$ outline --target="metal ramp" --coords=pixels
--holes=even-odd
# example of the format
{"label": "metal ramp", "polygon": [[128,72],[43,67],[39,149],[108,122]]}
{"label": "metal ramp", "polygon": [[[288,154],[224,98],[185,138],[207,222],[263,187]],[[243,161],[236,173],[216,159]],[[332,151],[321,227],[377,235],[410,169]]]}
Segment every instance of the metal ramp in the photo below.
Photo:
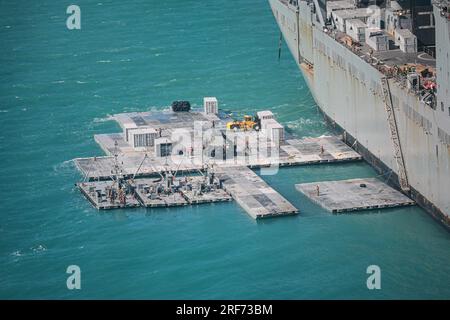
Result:
{"label": "metal ramp", "polygon": [[396,161],[398,170],[398,176],[399,182],[401,189],[405,192],[409,192],[410,188],[407,176],[404,160],[399,137],[392,99],[390,92],[388,80],[386,77],[381,77],[381,86],[383,93],[383,98],[385,105],[392,143],[394,148],[394,157]]}

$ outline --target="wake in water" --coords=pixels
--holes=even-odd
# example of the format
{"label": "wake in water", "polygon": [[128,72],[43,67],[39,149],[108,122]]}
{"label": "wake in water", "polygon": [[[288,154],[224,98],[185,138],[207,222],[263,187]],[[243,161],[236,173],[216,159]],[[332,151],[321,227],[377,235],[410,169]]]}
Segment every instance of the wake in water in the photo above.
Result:
{"label": "wake in water", "polygon": [[73,160],[67,160],[65,161],[57,164],[53,166],[53,171],[59,173],[68,169],[72,170],[74,168],[75,164]]}
{"label": "wake in water", "polygon": [[[124,107],[122,111],[120,111],[120,113],[124,113],[141,112],[154,112],[169,111],[171,110],[171,106],[158,106],[150,105],[152,106],[142,107],[144,108],[136,107]],[[112,115],[111,119],[114,120],[114,118]],[[193,105],[191,106],[195,107],[195,105]]]}
{"label": "wake in water", "polygon": [[[53,170],[51,173],[51,175],[56,177],[61,180],[61,177],[65,177],[69,180],[71,181],[75,181],[80,178],[80,174],[76,167],[75,162],[72,160],[67,160],[65,161],[57,164],[53,166]],[[73,194],[77,191],[76,188],[73,183],[69,183],[71,184],[63,184],[60,190]]]}
{"label": "wake in water", "polygon": [[39,254],[48,250],[46,246],[42,244],[38,244],[29,248],[29,249],[25,251],[23,250],[17,250],[11,253],[10,255],[16,258],[18,258],[30,255]]}
{"label": "wake in water", "polygon": [[29,248],[31,249],[33,253],[38,253],[47,251],[47,249],[45,245],[42,245],[40,244],[36,246]]}
{"label": "wake in water", "polygon": [[101,123],[108,122],[114,120],[114,116],[109,114],[107,114],[106,117],[102,118],[95,118],[93,119],[93,123]]}
{"label": "wake in water", "polygon": [[16,257],[20,257],[24,255],[20,250],[16,250],[18,251],[13,251],[15,252],[11,253],[11,255]]}
{"label": "wake in water", "polygon": [[309,126],[321,124],[321,122],[316,120],[313,120],[309,118],[305,118],[301,117],[297,119],[285,122],[288,127],[292,129],[300,129],[305,127],[303,126]]}

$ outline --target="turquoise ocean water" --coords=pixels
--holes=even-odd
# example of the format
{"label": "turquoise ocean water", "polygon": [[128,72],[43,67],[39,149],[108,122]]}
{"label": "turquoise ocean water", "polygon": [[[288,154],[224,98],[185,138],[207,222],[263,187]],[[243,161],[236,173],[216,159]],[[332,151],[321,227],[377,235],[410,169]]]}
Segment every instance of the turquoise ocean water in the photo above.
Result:
{"label": "turquoise ocean water", "polygon": [[[285,45],[279,64],[276,57],[279,33],[266,0],[155,1],[79,1],[75,3],[81,7],[82,30],[70,31],[65,27],[67,1],[0,1],[0,20],[0,298],[266,298],[270,299],[337,298],[450,298],[450,235],[418,207],[378,211],[361,214],[333,216],[314,205],[293,189],[297,182],[377,176],[366,163],[309,166],[283,169],[276,175],[263,178],[302,211],[299,216],[255,222],[235,203],[149,210],[143,209],[96,212],[73,186],[81,177],[70,160],[77,157],[103,155],[93,139],[93,134],[120,131],[118,126],[107,118],[114,113],[166,108],[175,99],[185,99],[200,107],[203,96],[217,96],[222,108],[249,113],[269,107],[283,123],[299,136],[316,136],[329,133],[303,80]],[[371,291],[366,288],[366,267],[372,264],[381,266],[382,290]],[[73,264],[80,265],[82,289],[71,291],[66,288],[66,267]]]}

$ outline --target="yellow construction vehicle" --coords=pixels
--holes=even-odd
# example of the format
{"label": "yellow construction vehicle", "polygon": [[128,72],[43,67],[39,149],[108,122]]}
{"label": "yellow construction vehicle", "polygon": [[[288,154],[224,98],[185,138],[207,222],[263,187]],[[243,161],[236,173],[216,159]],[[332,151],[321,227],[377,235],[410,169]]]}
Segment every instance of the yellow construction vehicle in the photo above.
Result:
{"label": "yellow construction vehicle", "polygon": [[254,130],[258,131],[260,128],[260,122],[258,118],[256,117],[253,118],[252,116],[245,115],[243,121],[233,120],[235,121],[228,122],[226,126],[228,130],[242,130],[246,131],[250,130]]}

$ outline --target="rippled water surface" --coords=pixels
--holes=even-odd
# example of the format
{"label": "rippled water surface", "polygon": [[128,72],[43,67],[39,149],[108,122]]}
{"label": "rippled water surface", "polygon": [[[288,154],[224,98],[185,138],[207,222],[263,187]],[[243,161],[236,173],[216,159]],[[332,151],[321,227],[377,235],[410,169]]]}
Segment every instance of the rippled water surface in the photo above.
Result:
{"label": "rippled water surface", "polygon": [[[66,3],[45,0],[37,2],[0,2],[0,177],[0,298],[190,298],[450,298],[450,235],[424,212],[416,207],[337,216],[331,215],[310,202],[293,188],[298,182],[377,176],[366,163],[341,164],[284,168],[276,175],[263,178],[301,210],[298,216],[255,222],[235,203],[218,204],[169,209],[120,210],[104,213],[94,210],[73,186],[81,178],[70,159],[103,154],[92,138],[94,134],[119,131],[119,126],[108,119],[113,113],[164,109],[175,99],[185,99],[200,107],[203,96],[217,96],[223,109],[247,113],[269,108],[292,132],[301,136],[316,136],[329,133],[298,69],[284,45],[281,61],[277,62],[279,32],[265,0],[157,1],[77,1],[82,13],[82,30],[69,31],[66,27]],[[372,264],[380,265],[382,273],[382,290],[370,291],[366,288],[366,267]],[[69,291],[66,287],[66,267],[74,263],[82,269],[82,290]]]}

